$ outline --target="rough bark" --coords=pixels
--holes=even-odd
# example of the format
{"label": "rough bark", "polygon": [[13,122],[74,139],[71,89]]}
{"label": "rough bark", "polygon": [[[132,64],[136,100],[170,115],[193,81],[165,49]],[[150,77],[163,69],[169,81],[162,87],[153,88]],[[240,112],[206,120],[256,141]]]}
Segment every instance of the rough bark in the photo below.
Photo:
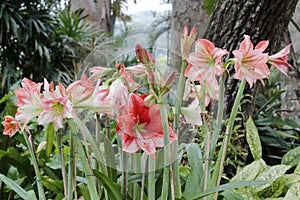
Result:
{"label": "rough bark", "polygon": [[171,39],[171,66],[177,68],[175,69],[180,69],[181,67],[180,47],[180,39],[182,30],[185,25],[188,26],[189,30],[195,25],[197,26],[197,34],[198,38],[203,35],[209,19],[207,14],[205,13],[203,4],[204,0],[172,0],[172,13],[171,28],[172,32]]}
{"label": "rough bark", "polygon": [[[222,0],[217,3],[212,15],[204,37],[210,40],[218,47],[225,48],[229,51],[239,48],[239,44],[243,39],[244,34],[250,35],[254,44],[254,45],[263,40],[269,40],[270,44],[267,50],[272,53],[278,51],[281,47],[281,42],[283,39],[284,33],[287,31],[288,25],[294,13],[297,2],[297,0],[283,1],[285,0],[275,0],[271,1],[267,0]],[[239,82],[231,78],[229,78],[226,85],[225,104],[225,112],[227,117],[230,113],[238,88]],[[256,84],[251,90],[247,87],[245,93],[250,93],[253,97],[251,102],[245,105],[243,111],[246,118],[253,113],[257,94],[260,84]],[[230,72],[232,75],[233,71],[231,66]]]}

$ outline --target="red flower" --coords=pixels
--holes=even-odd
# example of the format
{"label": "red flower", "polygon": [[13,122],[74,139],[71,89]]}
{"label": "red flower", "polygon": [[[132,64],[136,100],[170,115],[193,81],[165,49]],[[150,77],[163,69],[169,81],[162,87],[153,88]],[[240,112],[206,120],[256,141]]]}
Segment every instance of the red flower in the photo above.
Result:
{"label": "red flower", "polygon": [[[124,151],[130,153],[134,153],[141,149],[154,158],[155,158],[156,147],[164,147],[164,137],[161,117],[160,114],[159,105],[155,104],[150,107],[145,106],[145,102],[143,98],[137,95],[132,93],[129,97],[126,113],[117,117],[117,128],[116,126],[117,133],[122,139],[122,147]],[[170,143],[173,143],[177,138],[176,134],[170,126],[168,127]]]}
{"label": "red flower", "polygon": [[253,50],[253,45],[250,39],[250,36],[246,35],[245,34],[245,38],[240,45],[239,49],[232,52],[236,59],[235,68],[236,74],[235,72],[234,78],[240,80],[244,78],[249,84],[251,89],[251,86],[255,83],[257,79],[262,81],[260,82],[264,83],[262,79],[269,77],[270,71],[267,65],[268,58],[268,54],[263,52],[267,47],[269,43],[267,42],[269,41],[262,41],[257,44]]}
{"label": "red flower", "polygon": [[11,137],[15,135],[18,130],[20,129],[20,125],[18,121],[17,120],[16,121],[14,117],[10,116],[5,116],[5,121],[2,122],[2,124],[4,127],[5,128],[3,132],[4,135],[7,135]]}

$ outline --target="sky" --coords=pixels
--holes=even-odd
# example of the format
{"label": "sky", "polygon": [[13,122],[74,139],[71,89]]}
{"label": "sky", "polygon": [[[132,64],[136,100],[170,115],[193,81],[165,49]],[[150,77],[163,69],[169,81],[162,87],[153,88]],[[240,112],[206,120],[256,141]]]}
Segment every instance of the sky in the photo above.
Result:
{"label": "sky", "polygon": [[162,0],[135,0],[137,1],[136,5],[133,0],[128,0],[127,6],[127,10],[124,12],[129,15],[139,12],[151,10],[152,11],[164,11],[168,9],[171,9],[171,4],[161,4],[162,2]]}

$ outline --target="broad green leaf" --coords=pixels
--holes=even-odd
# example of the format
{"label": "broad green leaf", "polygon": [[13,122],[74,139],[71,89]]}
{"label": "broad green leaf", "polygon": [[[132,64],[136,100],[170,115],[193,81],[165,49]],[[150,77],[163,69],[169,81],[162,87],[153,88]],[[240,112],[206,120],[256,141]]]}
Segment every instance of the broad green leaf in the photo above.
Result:
{"label": "broad green leaf", "polygon": [[262,148],[261,144],[260,139],[257,128],[256,127],[251,116],[250,116],[246,123],[246,138],[248,145],[249,143],[250,150],[254,159],[257,160],[259,160],[262,156]]}
{"label": "broad green leaf", "polygon": [[300,199],[300,182],[296,182],[298,183],[293,184],[289,190],[288,191],[286,195],[283,200],[295,200]]}
{"label": "broad green leaf", "polygon": [[26,191],[16,183],[15,182],[4,175],[2,174],[0,174],[0,180],[4,182],[7,186],[17,193],[21,198],[26,199],[27,199],[27,191]]}
{"label": "broad green leaf", "polygon": [[27,192],[27,199],[30,200],[37,200],[36,196],[33,190],[31,190]]}
{"label": "broad green leaf", "polygon": [[268,197],[278,197],[283,195],[281,194],[285,194],[289,187],[293,184],[300,181],[300,176],[295,174],[284,174],[284,175],[275,180],[271,185],[260,192],[258,194],[259,197],[267,198]]}
{"label": "broad green leaf", "polygon": [[91,147],[94,154],[100,166],[101,171],[106,173],[106,169],[104,165],[103,164],[104,159],[102,154],[100,150],[98,145],[97,144],[95,139],[90,132],[83,122],[77,117],[74,117],[74,121],[77,126],[78,127],[79,127],[82,133],[83,134],[84,134]]}
{"label": "broad green leaf", "polygon": [[191,200],[201,199],[201,198],[213,193],[222,191],[232,189],[244,187],[259,185],[263,185],[269,183],[269,181],[259,181],[253,180],[255,181],[245,181],[230,183],[225,184],[212,188],[207,189],[206,191],[202,192],[199,193],[194,195],[195,196],[190,199]]}
{"label": "broad green leaf", "polygon": [[244,197],[240,194],[236,192],[233,190],[226,190],[219,195],[223,196],[226,200],[244,200]]}
{"label": "broad green leaf", "polygon": [[294,171],[294,174],[300,175],[300,161],[299,161]]}
{"label": "broad green leaf", "polygon": [[283,157],[281,163],[282,164],[290,165],[292,167],[296,166],[299,163],[300,159],[300,147],[297,147],[287,152]]}
{"label": "broad green leaf", "polygon": [[251,164],[247,165],[231,179],[231,182],[236,182],[250,180],[254,180],[257,176],[260,173],[265,170],[269,168],[264,161],[265,160],[260,159],[259,160],[253,161]]}
{"label": "broad green leaf", "polygon": [[78,137],[74,137],[75,143],[76,141],[77,150],[83,169],[83,171],[86,177],[87,181],[88,189],[92,200],[93,199],[99,199],[99,198],[95,182],[93,176],[92,178],[93,173],[88,163],[89,163],[88,159],[86,155],[86,153],[82,145],[81,141]]}
{"label": "broad green leaf", "polygon": [[203,166],[201,150],[199,146],[199,144],[193,143],[186,145],[186,148],[187,154],[189,165],[190,163],[190,169],[191,171],[188,176],[185,187],[185,190],[183,194],[186,199],[189,199],[194,196],[198,192],[203,190],[203,176],[204,178]]}
{"label": "broad green leaf", "polygon": [[42,182],[43,182],[44,187],[48,189],[49,190],[50,190],[57,194],[55,195],[63,194],[64,191],[63,186],[64,188],[63,183],[61,180],[54,180],[50,178],[43,178]]}
{"label": "broad green leaf", "polygon": [[52,150],[54,135],[55,131],[54,130],[54,125],[53,123],[49,123],[47,127],[47,131],[46,142],[47,142],[46,145],[46,153],[47,157],[49,157]]}
{"label": "broad green leaf", "polygon": [[268,187],[278,178],[285,174],[285,173],[289,168],[290,170],[290,166],[286,165],[274,165],[276,166],[272,166],[268,169],[267,169],[258,175],[255,180],[264,180],[271,181],[267,184],[266,184],[258,186],[252,188],[254,192],[259,192]]}
{"label": "broad green leaf", "polygon": [[81,184],[78,184],[80,191],[84,199],[85,200],[91,200],[89,193],[89,191],[87,185],[83,183],[79,183]]}
{"label": "broad green leaf", "polygon": [[121,192],[121,190],[120,185],[119,185],[115,182],[114,182],[102,173],[96,170],[93,170],[94,175],[96,176],[102,185],[108,192],[110,196],[111,199],[118,200],[122,200],[123,198]]}
{"label": "broad green leaf", "polygon": [[113,181],[117,181],[117,173],[116,166],[115,153],[112,147],[112,144],[108,139],[104,138],[105,155],[106,157],[107,170],[109,178],[113,180]]}

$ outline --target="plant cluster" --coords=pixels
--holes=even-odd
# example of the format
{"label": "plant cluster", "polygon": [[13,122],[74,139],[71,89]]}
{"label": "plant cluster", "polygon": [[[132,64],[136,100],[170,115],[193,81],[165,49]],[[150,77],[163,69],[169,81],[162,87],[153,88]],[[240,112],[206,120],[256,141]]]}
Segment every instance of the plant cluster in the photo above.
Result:
{"label": "plant cluster", "polygon": [[[245,35],[239,49],[232,51],[233,58],[227,59],[223,58],[230,52],[217,47],[207,39],[196,39],[196,26],[189,33],[186,26],[182,33],[181,43],[182,65],[178,83],[178,89],[174,92],[176,72],[156,67],[154,56],[141,46],[136,44],[135,52],[140,64],[128,68],[123,64],[116,63],[115,68],[93,67],[78,80],[68,85],[49,83],[45,78],[43,83],[24,78],[19,89],[15,90],[17,110],[15,116],[7,115],[2,123],[5,128],[3,134],[12,137],[21,133],[23,137],[22,149],[29,152],[31,162],[33,166],[39,199],[56,198],[78,199],[82,197],[86,199],[198,199],[204,197],[208,199],[217,199],[220,195],[231,200],[233,195],[239,198],[252,197],[259,194],[267,196],[266,189],[278,180],[289,169],[299,163],[289,164],[288,162],[298,151],[290,152],[282,165],[275,167],[268,167],[262,159],[262,152],[257,131],[251,117],[247,122],[247,140],[255,161],[240,172],[227,184],[220,185],[228,146],[232,135],[236,118],[243,96],[244,87],[247,83],[252,87],[258,80],[264,83],[263,79],[268,78],[270,74],[269,63],[285,74],[292,67],[287,61],[290,45],[274,55],[269,55],[266,51],[269,41],[261,41],[254,47],[249,36]],[[235,71],[233,78],[241,81],[229,119],[223,119],[225,81],[230,75],[227,70],[230,65],[234,65]],[[0,173],[0,179],[16,192],[19,197],[26,199],[36,199],[34,188],[21,188],[22,180],[18,183]],[[181,137],[187,133],[191,138],[195,132],[205,138],[202,146],[192,140],[182,142]],[[206,109],[212,100],[218,101],[217,118],[213,119]],[[300,184],[296,181],[285,192],[279,193],[295,197],[294,188]],[[222,145],[215,159],[216,145],[221,136]],[[37,125],[42,127],[39,134],[34,134]],[[35,137],[41,139],[36,150]],[[186,163],[182,164],[183,153],[186,157]],[[193,44],[195,44],[195,52],[190,52]],[[248,173],[258,166],[256,173]],[[225,132],[220,128],[225,125]],[[253,191],[259,192],[253,195]],[[39,157],[42,153],[44,158]]]}

